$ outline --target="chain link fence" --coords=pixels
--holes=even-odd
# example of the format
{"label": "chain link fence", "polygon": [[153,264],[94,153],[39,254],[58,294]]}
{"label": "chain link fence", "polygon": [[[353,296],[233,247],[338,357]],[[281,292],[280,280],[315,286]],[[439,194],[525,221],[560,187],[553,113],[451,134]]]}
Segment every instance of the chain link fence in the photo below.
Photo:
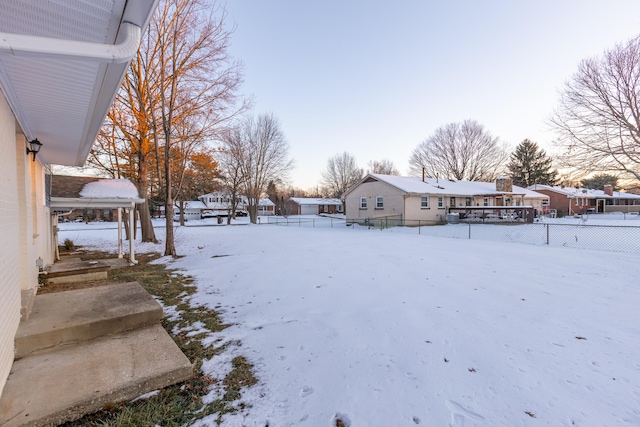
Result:
{"label": "chain link fence", "polygon": [[324,228],[345,227],[345,219],[329,217],[320,217],[314,218],[293,216],[291,217],[285,217],[267,216],[265,217],[261,217],[261,221],[270,224],[281,226],[306,227],[309,228]]}
{"label": "chain link fence", "polygon": [[267,223],[282,226],[321,228],[338,228],[347,226],[354,230],[383,230],[393,232],[407,233],[438,237],[509,242],[585,249],[640,253],[640,226],[621,226],[574,224],[536,223],[530,224],[491,224],[469,223],[434,225],[425,221],[404,220],[399,216],[344,221],[338,218],[278,217],[268,217]]}

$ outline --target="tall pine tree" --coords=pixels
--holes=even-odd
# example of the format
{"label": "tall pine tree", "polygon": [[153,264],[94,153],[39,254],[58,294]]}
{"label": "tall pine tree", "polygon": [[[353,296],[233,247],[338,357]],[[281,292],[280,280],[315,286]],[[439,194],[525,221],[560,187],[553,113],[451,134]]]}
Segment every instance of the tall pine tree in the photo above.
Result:
{"label": "tall pine tree", "polygon": [[513,184],[523,187],[527,187],[534,184],[555,185],[557,181],[557,170],[552,170],[552,159],[547,156],[544,150],[540,149],[536,143],[526,139],[519,144],[511,155],[508,167]]}

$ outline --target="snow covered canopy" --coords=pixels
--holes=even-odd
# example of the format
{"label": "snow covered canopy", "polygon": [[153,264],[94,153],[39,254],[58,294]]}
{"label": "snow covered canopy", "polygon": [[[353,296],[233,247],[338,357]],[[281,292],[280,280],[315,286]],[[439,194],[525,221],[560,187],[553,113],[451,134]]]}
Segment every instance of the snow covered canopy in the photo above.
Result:
{"label": "snow covered canopy", "polygon": [[53,211],[62,211],[74,209],[95,208],[113,209],[118,208],[128,208],[136,204],[141,204],[145,201],[140,197],[134,184],[129,179],[103,179],[91,177],[59,176],[55,174],[52,178],[51,200],[50,207]]}
{"label": "snow covered canopy", "polygon": [[[135,185],[127,179],[104,179],[89,177],[61,176],[51,175],[51,193],[50,210],[58,215],[62,212],[77,209],[93,208],[100,209],[118,209],[118,255],[121,259],[123,255],[122,247],[123,243],[121,210],[127,207],[129,211],[128,220],[130,231],[134,226],[134,217],[135,205],[144,203],[144,199],[140,198]],[[129,262],[132,264],[136,263],[135,256],[134,239],[129,239]],[[53,241],[57,243],[56,229],[54,228],[54,236]]]}

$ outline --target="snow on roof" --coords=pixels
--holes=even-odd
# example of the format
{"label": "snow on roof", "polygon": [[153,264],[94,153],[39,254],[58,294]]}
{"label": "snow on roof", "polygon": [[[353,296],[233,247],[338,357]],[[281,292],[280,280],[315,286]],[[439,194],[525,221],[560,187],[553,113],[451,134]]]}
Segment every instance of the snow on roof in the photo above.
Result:
{"label": "snow on roof", "polygon": [[201,201],[186,201],[184,204],[184,209],[206,209],[209,207]]}
{"label": "snow on roof", "polygon": [[[465,181],[455,181],[444,179],[427,178],[423,181],[417,177],[397,176],[377,174],[368,175],[408,193],[423,194],[436,194],[460,196],[495,195],[505,194],[505,192],[495,190],[497,185],[493,182]],[[528,189],[513,185],[512,191],[506,194],[524,195],[527,198],[536,198],[547,199],[548,196]]]}
{"label": "snow on roof", "polygon": [[105,199],[139,199],[139,195],[136,187],[129,179],[102,179],[85,184],[80,193],[80,198]]}
{"label": "snow on roof", "polygon": [[269,199],[267,198],[260,198],[259,201],[258,205],[261,206],[275,206],[275,203]]}
{"label": "snow on roof", "polygon": [[612,196],[607,195],[603,190],[599,190],[582,188],[559,186],[553,186],[536,184],[527,188],[533,190],[546,190],[555,192],[559,194],[565,195],[569,198],[573,198],[577,197],[584,198],[609,198],[632,199],[640,200],[640,195],[630,193],[615,191],[612,192]]}
{"label": "snow on roof", "polygon": [[335,198],[292,198],[290,199],[299,205],[342,205],[342,200]]}

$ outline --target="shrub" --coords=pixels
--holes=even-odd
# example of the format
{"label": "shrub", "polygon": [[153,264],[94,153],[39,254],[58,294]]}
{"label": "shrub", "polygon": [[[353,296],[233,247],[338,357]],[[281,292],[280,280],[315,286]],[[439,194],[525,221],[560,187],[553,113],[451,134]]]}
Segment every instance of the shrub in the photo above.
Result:
{"label": "shrub", "polygon": [[67,238],[67,239],[64,240],[64,244],[63,245],[66,251],[72,251],[75,247],[75,246],[72,240]]}

